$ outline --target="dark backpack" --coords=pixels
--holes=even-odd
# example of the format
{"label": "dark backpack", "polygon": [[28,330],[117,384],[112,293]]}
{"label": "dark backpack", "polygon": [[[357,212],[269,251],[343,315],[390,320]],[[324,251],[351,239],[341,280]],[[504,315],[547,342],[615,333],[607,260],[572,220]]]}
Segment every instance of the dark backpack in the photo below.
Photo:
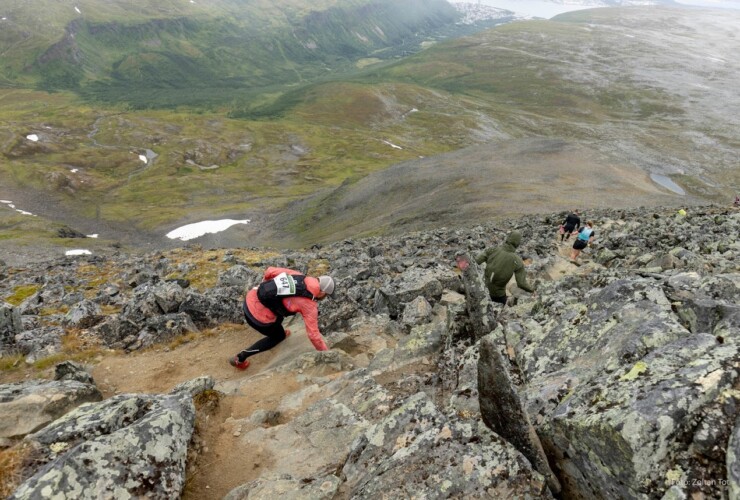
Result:
{"label": "dark backpack", "polygon": [[257,290],[257,296],[260,302],[278,316],[284,317],[296,314],[289,311],[283,306],[283,299],[292,296],[299,296],[314,299],[314,296],[308,290],[305,284],[305,275],[291,275],[284,272],[270,280],[263,281],[259,286]]}

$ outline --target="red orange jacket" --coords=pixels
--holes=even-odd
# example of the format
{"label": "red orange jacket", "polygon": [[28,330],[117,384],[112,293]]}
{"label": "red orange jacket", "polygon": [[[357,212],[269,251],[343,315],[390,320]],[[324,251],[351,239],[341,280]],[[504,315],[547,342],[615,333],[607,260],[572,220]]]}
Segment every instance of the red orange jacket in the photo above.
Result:
{"label": "red orange jacket", "polygon": [[[301,314],[305,324],[307,336],[318,351],[326,351],[328,348],[320,332],[318,325],[318,305],[316,301],[305,297],[295,296],[283,298],[283,305],[288,311]],[[275,322],[277,318],[275,314],[261,303],[257,297],[257,287],[248,291],[245,298],[247,307],[252,315],[257,321],[267,324]],[[284,272],[293,275],[304,274],[300,272],[286,268],[270,267],[264,272],[263,280],[269,280]],[[304,282],[309,292],[317,296],[320,292],[319,280],[307,275]]]}

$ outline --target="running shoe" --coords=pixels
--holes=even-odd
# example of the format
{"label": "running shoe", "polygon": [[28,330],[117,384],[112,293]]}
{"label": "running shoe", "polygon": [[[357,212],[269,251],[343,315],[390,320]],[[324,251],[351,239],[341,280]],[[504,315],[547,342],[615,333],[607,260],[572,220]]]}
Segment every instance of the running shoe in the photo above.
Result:
{"label": "running shoe", "polygon": [[234,357],[229,359],[229,363],[236,368],[240,370],[245,370],[249,367],[250,363],[251,362],[247,359],[241,362],[238,360],[238,356],[234,356]]}

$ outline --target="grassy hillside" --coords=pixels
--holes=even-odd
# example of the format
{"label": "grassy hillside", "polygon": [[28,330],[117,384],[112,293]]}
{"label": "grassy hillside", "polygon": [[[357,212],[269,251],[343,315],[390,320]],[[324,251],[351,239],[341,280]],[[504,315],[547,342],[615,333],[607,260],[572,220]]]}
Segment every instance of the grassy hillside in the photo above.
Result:
{"label": "grassy hillside", "polygon": [[[517,22],[462,39],[442,42],[412,56],[372,66],[351,74],[290,85],[275,84],[255,90],[247,103],[224,91],[190,84],[129,92],[158,103],[181,91],[196,99],[232,99],[227,106],[211,109],[135,109],[89,102],[77,93],[0,89],[0,197],[13,197],[14,190],[43,192],[87,233],[102,223],[163,233],[182,223],[228,216],[255,220],[238,235],[240,245],[253,240],[308,243],[313,236],[328,239],[357,230],[374,230],[368,212],[379,218],[375,229],[418,224],[429,208],[429,221],[438,224],[453,223],[462,211],[475,219],[511,211],[511,198],[491,194],[501,186],[544,211],[570,205],[570,193],[587,178],[591,186],[579,203],[585,206],[616,198],[643,205],[658,199],[650,173],[666,174],[687,190],[686,198],[658,189],[677,203],[730,199],[740,185],[735,153],[740,145],[740,104],[733,89],[740,74],[740,62],[731,56],[738,14],[682,9],[646,8],[585,10],[550,21]],[[163,23],[157,32],[162,45],[178,43],[177,32],[201,20]],[[566,148],[541,152],[537,138],[566,143]],[[497,182],[488,190],[476,185],[476,170]],[[432,211],[432,201],[436,189],[444,189],[443,209]],[[43,205],[20,207],[52,217],[57,213]],[[416,203],[403,206],[388,202],[412,195]],[[112,31],[89,32],[97,44]],[[365,176],[405,162],[411,167]],[[158,156],[145,164],[138,157],[150,151]],[[514,144],[523,149],[520,154],[502,154]],[[373,185],[384,187],[390,196],[376,195]],[[438,162],[434,156],[460,150]],[[434,169],[436,176],[424,177],[424,169]],[[32,133],[39,136],[37,143],[26,138]],[[420,181],[411,184],[400,173]],[[426,185],[427,196],[417,192]]]}
{"label": "grassy hillside", "polygon": [[2,26],[8,28],[0,42],[5,62],[0,71],[7,86],[33,84],[44,90],[73,90],[89,101],[127,104],[136,108],[191,106],[221,106],[236,102],[248,102],[267,87],[302,84],[353,69],[359,58],[387,59],[418,51],[420,44],[454,23],[459,14],[445,0],[410,0],[399,3],[389,0],[352,0],[313,2],[286,0],[275,2],[218,1],[213,3],[155,2],[117,0],[110,2],[42,2],[41,15],[31,14],[39,10],[39,4],[22,3],[11,8]]}

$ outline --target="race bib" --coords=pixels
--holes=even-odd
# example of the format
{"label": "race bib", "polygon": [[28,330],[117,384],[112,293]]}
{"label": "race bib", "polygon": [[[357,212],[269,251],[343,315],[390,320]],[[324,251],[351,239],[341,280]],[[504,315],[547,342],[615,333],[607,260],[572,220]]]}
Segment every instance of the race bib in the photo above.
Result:
{"label": "race bib", "polygon": [[276,286],[276,293],[278,296],[295,295],[296,289],[295,281],[292,276],[284,272],[274,278],[273,281]]}

